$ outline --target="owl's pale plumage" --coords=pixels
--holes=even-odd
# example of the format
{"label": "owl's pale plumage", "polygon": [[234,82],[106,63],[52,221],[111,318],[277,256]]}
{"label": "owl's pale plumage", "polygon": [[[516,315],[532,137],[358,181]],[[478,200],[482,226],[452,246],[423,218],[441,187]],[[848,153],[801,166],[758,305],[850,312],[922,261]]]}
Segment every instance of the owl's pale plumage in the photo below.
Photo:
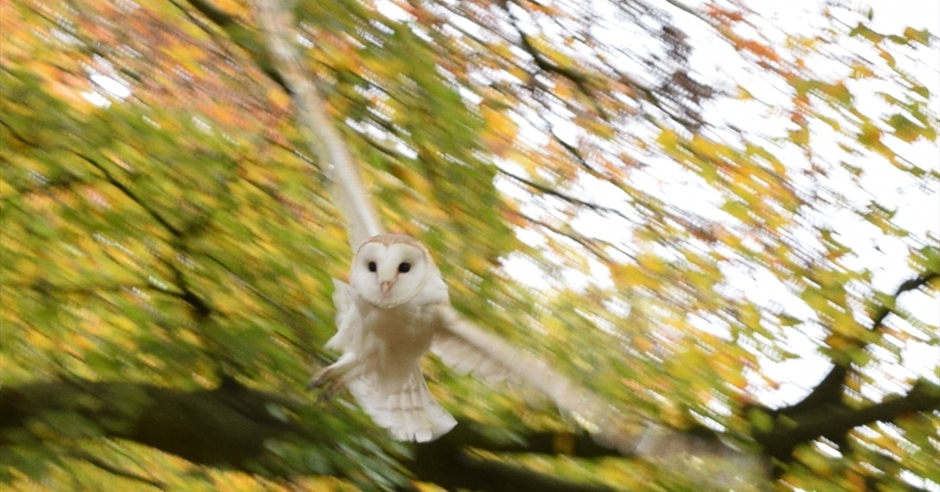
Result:
{"label": "owl's pale plumage", "polygon": [[326,397],[346,387],[371,418],[400,440],[429,441],[449,431],[457,422],[430,395],[420,369],[419,360],[429,349],[457,371],[491,381],[499,381],[509,377],[536,389],[550,397],[564,414],[590,430],[616,425],[620,431],[609,445],[630,451],[639,441],[645,424],[623,420],[609,405],[566,377],[556,372],[545,362],[466,321],[450,306],[447,288],[438,269],[423,244],[408,235],[379,234],[367,240],[359,247],[352,264],[348,284],[335,280],[334,301],[338,331],[326,344],[327,348],[343,352],[338,361],[315,374],[308,387],[326,386]]}
{"label": "owl's pale plumage", "polygon": [[358,402],[377,424],[388,429],[397,439],[423,442],[431,440],[450,430],[456,423],[453,417],[437,404],[429,392],[419,365],[420,359],[430,347],[434,334],[440,327],[439,307],[448,303],[447,288],[423,244],[408,236],[383,234],[374,237],[363,243],[356,254],[350,271],[350,285],[335,280],[334,300],[338,330],[325,347],[344,352],[339,360],[318,373],[311,381],[312,386],[330,384],[330,392],[346,386]]}
{"label": "owl's pale plumage", "polygon": [[[553,399],[563,413],[587,428],[610,424],[616,413],[603,401],[551,368],[547,363],[466,321],[450,306],[446,284],[424,245],[408,235],[380,234],[367,240],[359,247],[352,264],[349,284],[335,280],[334,301],[338,331],[326,344],[327,348],[343,352],[342,356],[333,364],[318,372],[309,383],[310,387],[326,386],[327,397],[345,387],[377,424],[388,429],[397,439],[422,442],[431,440],[449,431],[456,423],[453,417],[436,402],[429,392],[419,365],[420,359],[429,349],[457,371],[491,381],[499,381],[509,377],[533,387]],[[612,446],[630,449],[637,443],[639,431],[635,422],[617,422],[621,431]]]}

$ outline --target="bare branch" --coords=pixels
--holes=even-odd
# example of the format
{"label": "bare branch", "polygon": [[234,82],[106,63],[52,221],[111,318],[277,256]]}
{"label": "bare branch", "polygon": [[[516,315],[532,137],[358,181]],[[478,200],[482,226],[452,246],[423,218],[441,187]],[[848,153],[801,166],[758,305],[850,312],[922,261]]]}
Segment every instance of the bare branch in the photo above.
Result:
{"label": "bare branch", "polygon": [[[845,382],[851,367],[849,363],[842,363],[836,362],[833,367],[823,380],[801,401],[789,407],[777,410],[777,413],[788,415],[801,412],[805,409],[812,408],[822,403],[837,403],[841,401]],[[878,306],[874,311],[872,319],[872,325],[868,332],[878,333],[883,329],[886,318],[893,312],[891,305],[895,305],[900,296],[907,292],[919,289],[940,276],[939,272],[923,272],[923,273],[904,282],[895,290],[889,303]],[[858,339],[853,341],[856,347],[864,348],[868,343]]]}
{"label": "bare branch", "polygon": [[602,261],[609,264],[611,260],[601,248],[591,240],[573,232],[568,232],[563,230],[548,223],[524,214],[520,214],[522,218],[531,223],[544,228],[550,232],[569,239],[582,246],[592,254]]}
{"label": "bare branch", "polygon": [[668,3],[683,12],[690,15],[706,24],[711,27],[717,28],[717,24],[712,20],[706,17],[702,14],[689,6],[677,0],[664,0]]}
{"label": "bare branch", "polygon": [[[509,16],[511,24],[519,36],[521,48],[529,54],[538,68],[546,72],[556,74],[572,82],[584,96],[595,112],[606,121],[611,121],[607,111],[598,101],[597,93],[590,87],[591,80],[589,76],[573,67],[562,66],[548,59],[532,42],[529,37],[518,25],[518,19],[503,1],[503,7]],[[524,5],[516,1],[512,0],[514,4],[524,9]]]}
{"label": "bare branch", "polygon": [[[753,436],[764,447],[765,453],[782,461],[791,460],[791,454],[797,446],[824,437],[838,443],[844,443],[847,433],[854,428],[878,422],[891,422],[905,414],[912,413],[930,412],[940,410],[940,386],[921,380],[916,383],[907,394],[900,397],[888,398],[881,402],[860,408],[854,408],[844,404],[821,404],[817,402],[814,406],[793,406],[783,414],[786,418],[777,421],[781,423],[768,432],[754,431]],[[794,408],[800,409],[799,413],[793,412]]]}
{"label": "bare branch", "polygon": [[499,172],[517,181],[546,195],[550,195],[568,202],[594,211],[600,213],[607,213],[615,215],[629,221],[630,219],[623,213],[615,209],[590,202],[585,201],[557,190],[546,185],[541,184],[513,173],[499,167]]}
{"label": "bare branch", "polygon": [[162,490],[166,490],[166,485],[160,481],[139,475],[109,463],[84,451],[76,451],[71,453],[72,457],[82,460],[102,470],[114,475],[137,482]]}
{"label": "bare branch", "polygon": [[139,206],[158,223],[166,229],[173,237],[181,237],[184,233],[152,208],[141,198],[123,183],[119,180],[103,165],[96,160],[80,152],[74,154],[100,171],[108,182],[119,190],[126,196]]}

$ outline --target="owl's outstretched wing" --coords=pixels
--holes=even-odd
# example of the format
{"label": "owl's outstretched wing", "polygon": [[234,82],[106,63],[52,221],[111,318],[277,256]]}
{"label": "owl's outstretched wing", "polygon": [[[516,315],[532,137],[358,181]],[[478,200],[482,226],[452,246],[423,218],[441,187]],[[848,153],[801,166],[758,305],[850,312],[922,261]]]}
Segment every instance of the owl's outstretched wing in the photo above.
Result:
{"label": "owl's outstretched wing", "polygon": [[469,343],[466,338],[457,334],[453,330],[437,330],[432,337],[431,351],[450,367],[459,373],[470,375],[489,382],[499,382],[508,378],[511,374],[511,370],[498,359],[492,356],[485,348],[497,345],[499,340],[488,340],[486,333],[481,333],[477,344]]}
{"label": "owl's outstretched wing", "polygon": [[[617,410],[590,391],[553,369],[548,363],[532,354],[513,346],[501,338],[480,328],[463,318],[450,305],[440,305],[437,310],[441,320],[440,329],[434,334],[431,350],[447,364],[459,372],[480,377],[489,381],[508,379],[535,389],[552,399],[562,413],[593,434],[601,433],[602,429],[610,426],[610,420],[618,415]],[[633,453],[640,442],[647,427],[646,422],[638,418],[628,429],[625,417],[618,425],[623,426],[616,435],[618,442],[604,442],[626,453]]]}
{"label": "owl's outstretched wing", "polygon": [[[720,441],[686,434],[660,425],[635,413],[617,408],[605,399],[553,369],[548,363],[532,354],[513,346],[496,335],[487,332],[463,318],[450,305],[440,305],[438,309],[441,325],[432,342],[432,351],[455,370],[490,380],[509,379],[533,388],[552,399],[561,413],[591,434],[598,443],[626,455],[635,455],[673,467],[678,467],[707,486],[740,490],[760,490],[766,482],[765,465],[759,456],[735,449]],[[721,461],[724,470],[691,470],[690,463],[706,457]]]}
{"label": "owl's outstretched wing", "polygon": [[334,203],[346,220],[350,246],[354,252],[369,238],[384,232],[376,211],[362,182],[352,154],[337,130],[333,127],[324,102],[317,89],[312,76],[305,68],[295,46],[289,12],[282,2],[265,1],[253,3],[260,24],[264,30],[269,52],[294,101],[294,107],[300,128],[312,151],[323,165],[325,173],[331,182],[330,189]]}

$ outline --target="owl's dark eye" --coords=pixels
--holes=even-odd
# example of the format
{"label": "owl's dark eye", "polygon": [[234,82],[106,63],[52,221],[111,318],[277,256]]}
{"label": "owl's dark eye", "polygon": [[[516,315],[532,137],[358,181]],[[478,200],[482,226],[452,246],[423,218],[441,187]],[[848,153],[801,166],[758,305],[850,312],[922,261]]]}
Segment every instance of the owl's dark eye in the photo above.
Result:
{"label": "owl's dark eye", "polygon": [[377,266],[375,262],[374,261],[370,261],[367,266],[369,271],[372,272],[376,272],[377,270]]}
{"label": "owl's dark eye", "polygon": [[410,271],[411,267],[411,263],[403,262],[399,264],[398,268],[398,272],[402,273],[406,273]]}

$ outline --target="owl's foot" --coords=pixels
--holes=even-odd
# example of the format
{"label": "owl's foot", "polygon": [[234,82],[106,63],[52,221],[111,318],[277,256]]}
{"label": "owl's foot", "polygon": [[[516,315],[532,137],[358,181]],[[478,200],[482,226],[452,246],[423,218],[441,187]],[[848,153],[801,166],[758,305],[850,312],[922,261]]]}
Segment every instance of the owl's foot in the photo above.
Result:
{"label": "owl's foot", "polygon": [[328,367],[313,376],[306,386],[308,390],[314,390],[323,387],[323,391],[317,396],[317,401],[326,401],[331,399],[334,395],[345,387],[345,378],[341,377],[336,377],[330,372]]}
{"label": "owl's foot", "polygon": [[308,382],[306,386],[306,390],[313,390],[322,386],[328,383],[330,378],[327,370],[329,367],[314,374]]}
{"label": "owl's foot", "polygon": [[345,387],[350,375],[350,371],[353,366],[355,355],[351,353],[346,353],[338,361],[324,368],[313,375],[305,387],[309,390],[313,390],[322,387],[326,387],[317,399],[321,401],[328,400]]}
{"label": "owl's foot", "polygon": [[314,390],[318,388],[325,387],[323,391],[317,396],[317,401],[326,401],[332,398],[339,390],[343,389],[344,385],[342,379],[334,379],[330,380],[327,374],[325,378],[322,370],[313,376],[307,384],[307,390]]}
{"label": "owl's foot", "polygon": [[317,401],[328,401],[333,398],[334,395],[346,386],[340,382],[336,382],[328,387],[322,392],[318,396]]}

